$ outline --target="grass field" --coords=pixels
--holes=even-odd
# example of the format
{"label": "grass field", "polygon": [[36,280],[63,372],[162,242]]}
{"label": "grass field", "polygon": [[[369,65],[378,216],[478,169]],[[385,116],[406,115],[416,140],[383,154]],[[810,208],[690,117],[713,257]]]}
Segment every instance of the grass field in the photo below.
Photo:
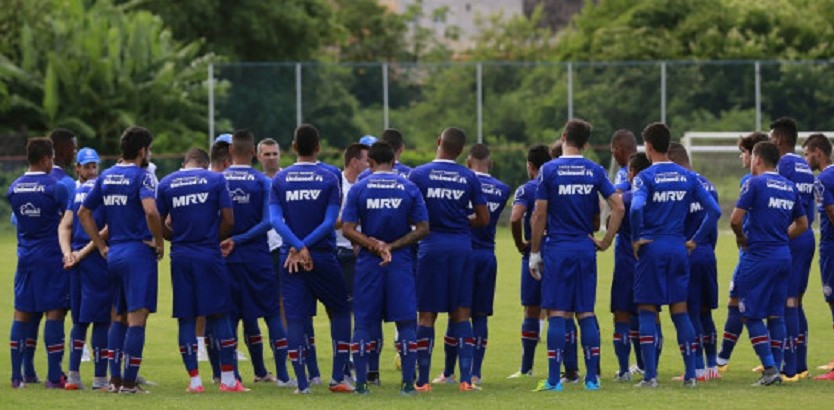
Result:
{"label": "grass field", "polygon": [[[660,388],[653,391],[636,390],[629,384],[617,384],[611,381],[617,363],[611,342],[612,321],[608,306],[613,258],[612,250],[599,255],[599,280],[597,306],[602,337],[602,390],[588,393],[579,385],[567,385],[563,393],[531,393],[537,380],[546,373],[546,349],[542,343],[537,350],[535,379],[506,380],[506,376],[516,371],[520,361],[520,326],[522,313],[519,304],[519,256],[515,251],[507,228],[500,228],[498,248],[499,274],[494,317],[490,321],[490,341],[484,366],[483,391],[460,394],[455,386],[436,386],[432,393],[415,397],[401,397],[398,392],[400,377],[393,364],[392,325],[385,325],[386,343],[381,366],[383,386],[375,388],[370,396],[334,395],[318,385],[310,396],[295,396],[288,390],[269,385],[248,385],[254,390],[245,394],[220,394],[212,385],[203,395],[186,395],[187,377],[178,351],[176,323],[170,316],[171,293],[167,260],[160,265],[160,310],[150,319],[142,371],[143,376],[159,383],[148,395],[126,397],[98,392],[47,391],[38,384],[21,391],[13,391],[9,386],[9,354],[0,354],[0,408],[253,408],[277,407],[284,408],[367,408],[371,407],[428,408],[542,408],[549,405],[600,408],[812,408],[830,408],[834,399],[834,384],[806,380],[790,385],[756,389],[749,386],[758,376],[749,370],[759,363],[745,333],[736,350],[729,371],[722,380],[701,384],[695,389],[685,389],[669,379],[681,373],[683,366],[675,341],[674,328],[667,314],[662,317],[666,342],[659,372]],[[831,333],[831,316],[820,292],[819,269],[815,262],[805,303],[810,329],[809,366],[813,368],[834,358],[834,337]],[[12,282],[15,263],[15,238],[8,234],[0,237],[0,264],[4,271],[0,289],[0,332],[7,332],[12,318]],[[719,283],[724,296],[737,257],[734,242],[729,235],[722,235],[718,245]],[[328,375],[331,367],[327,318],[323,314],[316,319],[320,364],[323,375]],[[446,325],[445,317],[438,322],[437,336],[441,344],[434,352],[433,373],[439,373],[442,364],[442,334]],[[39,340],[36,365],[41,378],[46,374],[44,348]],[[89,385],[92,373],[91,363],[84,363],[81,368],[85,383]],[[715,317],[720,335],[727,309],[716,310]],[[252,372],[250,362],[242,362],[241,371],[245,380],[251,380]],[[210,371],[207,363],[201,363],[205,380]],[[267,352],[267,365],[271,360],[271,353]],[[812,370],[812,375],[821,374],[820,370]]]}

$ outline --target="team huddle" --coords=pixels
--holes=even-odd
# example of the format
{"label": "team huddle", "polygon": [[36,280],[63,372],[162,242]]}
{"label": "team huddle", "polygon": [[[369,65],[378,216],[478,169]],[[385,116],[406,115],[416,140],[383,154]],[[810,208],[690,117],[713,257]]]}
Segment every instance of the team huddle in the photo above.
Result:
{"label": "team huddle", "polygon": [[[498,219],[511,197],[511,187],[488,174],[493,165],[487,145],[471,144],[464,165],[458,163],[467,142],[463,130],[448,127],[438,136],[435,160],[412,169],[398,161],[405,147],[401,132],[387,128],[378,139],[369,135],[344,149],[344,169],[319,162],[320,136],[314,125],[302,124],[294,132],[292,146],[297,162],[281,170],[279,145],[272,139],[256,140],[246,129],[219,136],[208,151],[189,149],[180,169],[157,181],[150,158],[153,136],[146,128],[130,127],[120,137],[120,162],[98,174],[99,155],[90,147],[76,151],[76,138],[69,130],[57,129],[47,138],[32,138],[27,145],[28,172],[12,183],[7,194],[19,238],[11,337],[12,388],[40,382],[33,361],[41,319],[48,366],[46,388],[84,389],[79,369],[90,326],[94,376],[91,388],[126,394],[145,393],[140,375],[148,316],[157,310],[158,266],[169,241],[174,316],[178,324],[178,344],[189,380],[187,393],[204,393],[198,362],[199,346],[205,344],[214,380],[221,392],[245,392],[237,357],[239,324],[252,362],[255,383],[273,383],[304,395],[323,382],[317,358],[313,321],[320,301],[330,322],[333,354],[330,392],[366,394],[379,383],[384,321],[396,323],[395,343],[402,395],[430,392],[433,384],[457,384],[461,393],[480,390],[496,283],[495,235]],[[714,184],[691,169],[685,147],[673,142],[667,125],[652,122],[641,133],[644,151],[638,153],[636,136],[626,129],[613,134],[610,152],[621,168],[612,184],[603,167],[581,156],[591,137],[591,124],[576,118],[567,122],[557,144],[532,146],[527,153],[528,182],[516,189],[510,219],[515,246],[521,254],[522,353],[520,370],[509,378],[532,377],[535,352],[546,317],[548,372],[535,391],[562,391],[564,383],[579,383],[579,342],[585,361],[584,389],[600,390],[600,330],[595,311],[597,288],[596,253],[615,245],[610,309],[614,320],[613,346],[619,363],[614,382],[628,382],[642,374],[636,388],[658,387],[657,363],[663,343],[659,311],[667,305],[685,366],[679,380],[686,388],[721,376],[744,326],[761,361],[759,386],[795,381],[807,376],[807,324],[802,304],[816,245],[811,227],[817,207],[820,214],[820,263],[825,297],[834,311],[834,169],[830,168],[832,145],[822,133],[804,141],[804,159],[794,153],[798,132],[794,120],[784,117],[771,124],[771,134],[753,133],[740,139],[741,161],[751,174],[742,179],[740,197],[730,218],[740,252],[732,282],[721,351],[712,315],[719,298],[715,249],[721,212]],[[445,363],[439,377],[430,378],[438,313],[450,315],[444,339]],[[264,319],[276,373],[266,370],[259,319]],[[71,311],[69,372],[63,373],[64,318]],[[63,172],[74,163],[78,182]],[[604,223],[607,229],[601,239],[593,235]],[[834,370],[816,379],[834,380]],[[264,172],[251,166],[256,157]],[[630,367],[632,349],[637,363]]]}

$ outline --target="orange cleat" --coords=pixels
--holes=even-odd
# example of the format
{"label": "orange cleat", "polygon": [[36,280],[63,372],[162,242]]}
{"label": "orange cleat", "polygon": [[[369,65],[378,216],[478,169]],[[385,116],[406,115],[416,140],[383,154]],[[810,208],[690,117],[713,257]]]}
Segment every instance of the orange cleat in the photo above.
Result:
{"label": "orange cleat", "polygon": [[425,384],[421,386],[415,383],[414,386],[415,391],[419,393],[424,393],[431,392],[432,388],[430,384],[428,383]]}
{"label": "orange cleat", "polygon": [[203,393],[206,391],[205,390],[204,386],[200,385],[201,386],[193,387],[189,386],[186,390],[187,393],[196,394]]}
{"label": "orange cleat", "polygon": [[247,392],[251,390],[249,389],[244,387],[240,381],[236,381],[236,383],[234,387],[229,387],[221,382],[220,387],[220,391],[223,392]]}
{"label": "orange cleat", "polygon": [[814,380],[830,381],[834,381],[834,370],[832,370],[822,375],[814,377]]}
{"label": "orange cleat", "polygon": [[459,391],[463,392],[470,391],[478,391],[482,390],[480,387],[468,382],[461,382],[459,385]]}

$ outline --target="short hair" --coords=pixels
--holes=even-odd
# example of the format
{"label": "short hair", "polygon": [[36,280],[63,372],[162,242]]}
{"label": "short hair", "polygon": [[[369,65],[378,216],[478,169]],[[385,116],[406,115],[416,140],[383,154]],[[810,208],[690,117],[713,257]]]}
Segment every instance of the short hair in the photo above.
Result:
{"label": "short hair", "polygon": [[192,148],[187,151],[185,155],[184,162],[186,163],[190,162],[194,162],[198,165],[203,168],[208,168],[210,161],[208,153],[202,149],[196,148]]}
{"label": "short hair", "polygon": [[645,144],[645,142],[651,143],[654,150],[660,153],[667,153],[668,151],[671,140],[671,133],[667,125],[661,122],[654,122],[645,127],[641,134]]}
{"label": "short hair", "polygon": [[252,132],[246,129],[243,129],[234,131],[232,138],[232,143],[230,149],[231,153],[235,155],[245,155],[251,151],[254,147],[254,136]]}
{"label": "short hair", "polygon": [[30,165],[34,165],[40,162],[45,157],[52,157],[54,154],[53,143],[50,138],[39,137],[30,139],[27,143],[27,160]]}
{"label": "short hair", "polygon": [[775,167],[778,162],[780,157],[778,147],[774,143],[768,142],[759,142],[753,147],[752,154],[764,160],[765,164],[771,167]]}
{"label": "short hair", "polygon": [[468,156],[476,160],[485,160],[490,158],[490,151],[487,145],[480,143],[476,143],[471,146],[469,150]]}
{"label": "short hair", "polygon": [[768,141],[768,135],[765,133],[759,131],[755,131],[745,136],[740,137],[738,143],[738,148],[743,151],[752,152],[753,147],[759,142]]}
{"label": "short hair", "polygon": [[448,153],[457,156],[462,152],[466,142],[466,135],[462,129],[454,127],[450,127],[443,130],[441,134],[441,147]]}
{"label": "short hair", "polygon": [[120,147],[123,160],[132,160],[137,158],[139,151],[143,148],[148,148],[151,144],[153,140],[153,136],[149,130],[143,127],[133,126],[126,129],[122,134],[120,140]]}
{"label": "short hair", "polygon": [[227,161],[231,161],[230,144],[223,142],[217,142],[212,145],[210,151],[210,162],[213,164],[218,164]]}
{"label": "short hair", "polygon": [[637,148],[637,141],[635,136],[633,132],[627,129],[618,129],[612,134],[611,145],[625,149],[631,152],[636,152]]}
{"label": "short hair", "polygon": [[592,128],[590,123],[580,119],[571,119],[566,124],[564,130],[565,142],[576,148],[582,148],[587,144],[590,138]]}
{"label": "short hair", "polygon": [[72,140],[77,137],[73,132],[67,129],[63,128],[56,128],[50,132],[49,137],[53,145],[53,148],[57,151],[64,152],[62,151],[68,148],[73,149]]}
{"label": "short hair", "polygon": [[558,140],[549,146],[549,154],[552,159],[556,159],[562,156],[563,151],[563,147],[562,146],[561,141]]}
{"label": "short hair", "polygon": [[400,150],[404,145],[402,133],[398,130],[393,128],[387,128],[381,133],[380,139],[388,143],[394,151]]}
{"label": "short hair", "polygon": [[817,150],[821,150],[826,157],[830,157],[832,152],[832,145],[830,141],[824,134],[820,133],[814,133],[805,140],[803,144],[803,149],[807,150],[812,149]]}
{"label": "short hair", "polygon": [[320,142],[319,130],[314,126],[310,124],[301,124],[295,129],[293,141],[295,145],[298,155],[305,156],[313,155]]}
{"label": "short hair", "polygon": [[373,160],[378,164],[385,164],[390,163],[394,161],[394,153],[395,151],[390,143],[386,141],[382,140],[383,141],[378,141],[371,145],[369,149],[368,155],[369,159]]}
{"label": "short hair", "polygon": [[352,159],[357,159],[361,158],[361,153],[365,150],[369,150],[369,146],[364,144],[354,143],[346,148],[343,154],[344,166],[347,167]]}
{"label": "short hair", "polygon": [[679,165],[690,165],[690,159],[688,153],[686,149],[682,144],[675,142],[671,142],[667,154],[671,161]]}
{"label": "short hair", "polygon": [[770,123],[770,128],[774,134],[787,139],[788,144],[795,147],[798,137],[798,131],[796,122],[793,118],[787,117],[782,117]]}
{"label": "short hair", "polygon": [[539,144],[533,146],[528,149],[527,156],[527,162],[531,163],[537,169],[542,168],[540,167],[551,159],[550,151],[549,147],[543,144]]}
{"label": "short hair", "polygon": [[635,175],[642,171],[651,166],[651,162],[645,152],[639,152],[633,154],[629,156],[628,163],[628,167],[629,171],[634,173]]}
{"label": "short hair", "polygon": [[257,144],[257,151],[260,152],[262,146],[277,146],[277,148],[280,152],[280,144],[275,140],[271,138],[266,138],[262,140]]}

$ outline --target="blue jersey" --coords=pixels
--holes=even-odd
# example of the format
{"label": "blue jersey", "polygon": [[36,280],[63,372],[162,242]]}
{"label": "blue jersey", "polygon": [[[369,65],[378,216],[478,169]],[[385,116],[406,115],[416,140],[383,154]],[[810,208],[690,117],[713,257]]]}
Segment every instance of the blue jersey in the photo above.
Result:
{"label": "blue jersey", "polygon": [[73,200],[76,187],[76,183],[62,168],[54,165],[50,175],[63,185],[64,185],[68,193],[68,203],[66,209],[69,209]]}
{"label": "blue jersey", "polygon": [[789,243],[788,228],[794,220],[804,215],[804,210],[794,184],[789,180],[773,172],[768,172],[752,177],[741,190],[740,197],[736,205],[737,208],[746,210],[750,222],[744,233],[747,237],[747,252],[753,252],[778,247],[787,247]]}
{"label": "blue jersey", "polygon": [[563,156],[543,165],[539,176],[540,180],[536,196],[537,200],[548,200],[547,221],[547,236],[549,241],[575,241],[577,237],[585,238],[594,232],[593,222],[599,206],[599,194],[606,198],[615,193],[615,189],[608,179],[604,169],[597,164],[581,156]]}
{"label": "blue jersey", "polygon": [[820,223],[820,243],[834,244],[834,226],[829,219],[824,207],[834,205],[834,166],[829,165],[818,175],[816,185],[816,201],[819,205]]}
{"label": "blue jersey", "polygon": [[[815,178],[812,170],[805,160],[800,156],[794,153],[789,153],[782,156],[777,165],[777,171],[780,175],[793,182],[796,186],[800,202],[804,212],[808,219],[810,227],[815,218],[815,209],[814,190]],[[808,233],[812,233],[809,228]]]}
{"label": "blue jersey", "polygon": [[[393,171],[397,174],[407,179],[412,169],[412,168],[397,161],[393,167]],[[357,180],[361,180],[371,175],[371,168],[366,168],[357,176]]]}
{"label": "blue jersey", "polygon": [[526,208],[522,223],[523,229],[523,239],[530,242],[532,232],[530,221],[534,210],[536,198],[536,193],[538,188],[539,180],[537,177],[528,181],[523,185],[517,188],[514,198],[513,205],[520,205]]}
{"label": "blue jersey", "polygon": [[103,172],[96,180],[93,188],[88,194],[84,201],[83,206],[94,211],[100,206],[104,206],[105,220],[109,230],[109,238],[108,243],[112,245],[138,241],[152,240],[152,236],[147,224],[142,200],[148,198],[156,200],[156,180],[146,169],[139,167],[134,164],[117,164]]}
{"label": "blue jersey", "polygon": [[315,163],[322,168],[333,174],[336,178],[340,192],[343,188],[342,183],[342,171],[336,166],[319,161],[319,162]]}
{"label": "blue jersey", "polygon": [[627,191],[622,194],[622,199],[625,211],[616,237],[615,246],[615,258],[625,257],[636,261],[632,247],[630,215],[629,214],[633,197],[633,191]]}
{"label": "blue jersey", "polygon": [[486,201],[481,186],[481,182],[471,170],[450,160],[435,160],[429,163],[416,167],[409,175],[409,179],[418,186],[425,200],[429,215],[430,231],[428,237],[421,242],[421,246],[458,246],[471,249],[471,238],[470,223],[468,218],[470,205],[474,206],[485,205]]}
{"label": "blue jersey", "polygon": [[252,262],[252,255],[263,255],[269,253],[267,233],[270,227],[268,210],[270,186],[269,178],[250,166],[233,165],[223,172],[228,185],[233,205],[234,217],[234,227],[232,231],[232,237],[235,241],[235,247],[231,254],[226,258],[227,262],[238,263]]}
{"label": "blue jersey", "polygon": [[[402,237],[411,232],[411,225],[428,221],[428,213],[424,200],[417,187],[405,178],[393,172],[377,172],[351,186],[342,213],[342,221],[354,223],[361,225],[362,233],[385,242],[390,243]],[[367,249],[362,248],[358,258],[376,258]],[[400,248],[394,252],[411,254],[410,248]]]}
{"label": "blue jersey", "polygon": [[68,202],[68,193],[66,187],[51,176],[41,172],[27,172],[12,182],[6,194],[17,221],[18,254],[20,258],[32,256],[61,253],[58,241],[57,229]]}
{"label": "blue jersey", "polygon": [[508,185],[493,177],[488,174],[476,173],[476,176],[480,179],[482,190],[487,202],[487,206],[490,214],[490,221],[486,227],[475,228],[471,228],[472,234],[472,243],[473,249],[484,249],[493,250],[495,247],[495,236],[497,224],[500,216],[507,203],[510,189]]}
{"label": "blue jersey", "polygon": [[633,181],[633,198],[630,213],[630,221],[632,228],[632,240],[643,239],[653,240],[663,237],[672,237],[682,241],[686,239],[685,221],[692,202],[698,201],[707,213],[701,227],[693,238],[700,243],[706,233],[707,223],[711,223],[720,216],[720,208],[714,198],[704,188],[696,174],[676,164],[669,162],[659,162],[640,172]]}
{"label": "blue jersey", "polygon": [[170,213],[172,226],[172,252],[187,251],[199,251],[206,248],[219,249],[220,210],[232,208],[232,201],[224,174],[212,172],[201,168],[191,168],[177,171],[163,178],[159,185],[157,205],[163,221]]}
{"label": "blue jersey", "polygon": [[[74,213],[74,218],[72,232],[72,249],[77,250],[82,248],[88,244],[90,240],[79,219],[77,213],[89,192],[92,190],[95,184],[95,179],[91,179],[86,181],[75,189],[75,193],[71,203],[71,209]],[[99,229],[103,228],[106,223],[104,219],[104,208],[100,207],[93,212],[93,216]]]}
{"label": "blue jersey", "polygon": [[[706,216],[706,211],[702,205],[696,201],[690,202],[690,208],[685,223],[685,235],[687,239],[692,239],[698,230]],[[698,245],[706,245],[713,249],[715,248],[718,236],[717,220],[704,228],[707,229]],[[718,193],[714,185],[702,175],[694,173],[705,190],[718,202]]]}
{"label": "blue jersey", "polygon": [[[283,218],[290,229],[301,241],[323,223],[329,206],[340,206],[341,200],[339,185],[342,176],[314,163],[297,163],[280,171],[272,181],[270,203],[281,207]],[[336,247],[335,240],[335,230],[331,229],[323,238],[315,243],[306,245],[310,250],[329,251],[334,251]],[[282,246],[288,248],[292,245],[285,240]]]}
{"label": "blue jersey", "polygon": [[622,192],[626,192],[631,189],[631,185],[628,178],[628,166],[622,166],[617,172],[615,176],[614,183],[614,187]]}

